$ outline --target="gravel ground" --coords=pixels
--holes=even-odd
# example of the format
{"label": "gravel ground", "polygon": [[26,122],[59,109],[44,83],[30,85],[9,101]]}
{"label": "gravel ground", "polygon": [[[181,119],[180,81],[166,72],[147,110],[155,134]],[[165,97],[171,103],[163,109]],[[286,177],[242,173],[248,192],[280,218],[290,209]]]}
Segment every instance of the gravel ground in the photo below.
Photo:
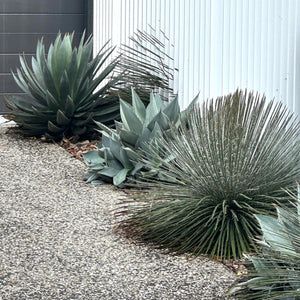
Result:
{"label": "gravel ground", "polygon": [[7,133],[6,125],[1,124],[0,129],[0,267],[0,299],[4,300],[19,299],[160,299],[232,299],[224,297],[224,293],[236,278],[235,274],[221,264],[204,257],[190,259],[184,255],[178,256],[167,255],[146,246],[136,245],[114,232],[115,219],[112,211],[116,208],[116,204],[126,196],[123,192],[109,185],[95,187],[82,181],[82,176],[86,170],[84,164],[70,156],[66,151],[54,144],[47,144],[31,139],[25,139],[11,132]]}

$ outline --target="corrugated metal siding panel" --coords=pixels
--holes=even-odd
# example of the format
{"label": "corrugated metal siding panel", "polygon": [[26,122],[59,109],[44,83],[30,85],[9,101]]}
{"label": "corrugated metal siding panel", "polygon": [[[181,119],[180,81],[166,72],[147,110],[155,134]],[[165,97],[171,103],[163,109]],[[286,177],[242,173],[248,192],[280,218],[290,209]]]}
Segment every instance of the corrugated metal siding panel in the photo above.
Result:
{"label": "corrugated metal siding panel", "polygon": [[[154,28],[164,43],[174,62],[170,61],[179,71],[174,76],[174,80],[171,84],[175,92],[179,93],[181,105],[185,107],[199,91],[202,99],[219,96],[234,91],[237,87],[260,92],[266,94],[267,98],[281,100],[289,105],[290,109],[300,114],[300,0],[188,0],[184,1],[176,0],[94,0],[94,19],[95,51],[110,38],[113,45],[128,42],[128,37],[138,30],[152,31],[150,27]],[[165,39],[160,30],[164,32],[169,39]]]}

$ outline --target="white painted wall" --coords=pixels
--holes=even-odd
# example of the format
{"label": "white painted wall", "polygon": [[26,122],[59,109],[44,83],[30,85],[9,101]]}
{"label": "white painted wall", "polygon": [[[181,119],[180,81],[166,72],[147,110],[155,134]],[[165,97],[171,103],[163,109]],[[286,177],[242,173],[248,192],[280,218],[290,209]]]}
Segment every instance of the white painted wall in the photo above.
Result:
{"label": "white painted wall", "polygon": [[[202,99],[219,96],[234,91],[237,87],[261,92],[266,94],[267,98],[281,100],[300,115],[300,0],[94,0],[94,30],[95,52],[110,38],[113,45],[128,42],[128,36],[132,35],[138,29],[150,32],[152,26],[166,45],[166,49],[174,59],[174,66],[180,70],[175,75],[172,84],[174,91],[179,93],[181,106],[185,107],[199,91]],[[164,31],[169,40],[165,39],[160,30]]]}

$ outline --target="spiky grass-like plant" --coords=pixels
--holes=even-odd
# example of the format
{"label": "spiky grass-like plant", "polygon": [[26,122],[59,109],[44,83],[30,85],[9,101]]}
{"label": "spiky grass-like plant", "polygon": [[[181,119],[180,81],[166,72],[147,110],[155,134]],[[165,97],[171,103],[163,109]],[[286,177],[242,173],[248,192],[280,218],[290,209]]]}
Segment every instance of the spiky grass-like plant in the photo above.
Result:
{"label": "spiky grass-like plant", "polygon": [[197,254],[204,253],[222,258],[240,258],[244,252],[258,251],[253,238],[261,233],[259,226],[254,214],[275,215],[274,203],[283,195],[282,188],[292,188],[300,172],[299,142],[297,141],[299,134],[299,123],[281,103],[267,102],[265,98],[246,92],[238,91],[234,94],[214,100],[206,101],[187,116],[187,126],[182,126],[181,132],[175,131],[168,137],[159,137],[158,142],[162,148],[175,158],[171,161],[166,161],[157,154],[155,147],[151,154],[155,163],[148,162],[148,168],[154,168],[159,165],[160,180],[153,179],[138,182],[138,186],[147,190],[138,193],[134,205],[124,206],[129,215],[128,221],[143,239],[171,249],[179,253],[190,252]]}
{"label": "spiky grass-like plant", "polygon": [[263,236],[260,242],[262,249],[262,254],[258,256],[247,256],[252,263],[248,270],[246,281],[238,284],[229,293],[236,296],[240,299],[253,299],[251,300],[266,299],[300,299],[300,201],[298,193],[297,205],[296,209],[277,207],[277,218],[261,215],[256,216],[259,222],[263,232]]}
{"label": "spiky grass-like plant", "polygon": [[171,66],[172,64],[173,58],[168,55],[166,51],[166,47],[159,35],[162,34],[165,39],[169,39],[161,32],[154,32],[150,33],[138,30],[138,31],[128,39],[132,42],[132,47],[126,44],[122,44],[119,50],[120,55],[119,62],[116,68],[117,73],[122,74],[120,81],[116,89],[112,89],[112,93],[116,93],[122,100],[130,99],[131,95],[131,87],[133,87],[143,102],[148,103],[150,91],[151,92],[159,93],[163,101],[175,97],[172,92],[171,84],[176,68]]}

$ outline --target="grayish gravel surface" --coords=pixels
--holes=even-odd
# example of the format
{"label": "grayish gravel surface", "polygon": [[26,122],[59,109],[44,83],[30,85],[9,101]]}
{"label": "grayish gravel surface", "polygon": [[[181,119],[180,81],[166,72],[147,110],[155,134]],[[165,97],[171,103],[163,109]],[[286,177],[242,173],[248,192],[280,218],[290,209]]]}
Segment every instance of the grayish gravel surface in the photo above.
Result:
{"label": "grayish gravel surface", "polygon": [[0,284],[0,299],[4,300],[19,299],[153,299],[230,299],[224,297],[224,293],[235,279],[235,275],[223,265],[204,257],[190,260],[185,256],[170,256],[142,245],[136,245],[114,232],[115,219],[112,211],[125,195],[111,185],[94,187],[82,181],[82,176],[86,170],[84,164],[70,156],[66,151],[54,144],[46,144],[35,140],[25,139],[13,133],[6,133],[6,127],[2,124],[0,128]]}

